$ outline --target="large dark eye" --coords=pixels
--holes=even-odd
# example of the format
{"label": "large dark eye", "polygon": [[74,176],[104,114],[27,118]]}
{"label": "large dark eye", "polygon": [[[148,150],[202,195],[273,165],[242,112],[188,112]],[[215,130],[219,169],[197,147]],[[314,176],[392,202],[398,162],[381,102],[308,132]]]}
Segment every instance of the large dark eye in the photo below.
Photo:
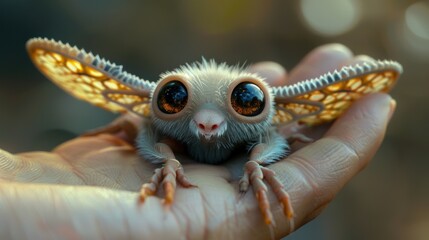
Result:
{"label": "large dark eye", "polygon": [[163,112],[167,114],[172,114],[180,112],[186,106],[188,98],[188,94],[185,86],[179,81],[171,81],[164,85],[159,92],[157,102],[159,109]]}
{"label": "large dark eye", "polygon": [[248,116],[255,116],[259,114],[263,111],[265,104],[265,99],[263,91],[255,84],[248,82],[244,82],[237,85],[232,92],[231,99],[232,108],[241,115]]}

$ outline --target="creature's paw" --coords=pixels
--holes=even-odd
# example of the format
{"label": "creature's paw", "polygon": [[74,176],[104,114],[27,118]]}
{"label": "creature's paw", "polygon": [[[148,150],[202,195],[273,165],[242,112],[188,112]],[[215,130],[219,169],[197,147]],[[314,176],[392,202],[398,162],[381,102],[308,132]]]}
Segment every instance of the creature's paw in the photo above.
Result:
{"label": "creature's paw", "polygon": [[177,182],[184,187],[188,188],[191,187],[195,187],[195,185],[191,183],[185,175],[182,167],[179,161],[175,159],[167,159],[163,167],[156,169],[149,183],[143,184],[140,192],[140,196],[139,200],[142,204],[146,198],[155,194],[160,185],[164,188],[165,196],[164,203],[168,205],[172,203],[174,199],[175,190],[176,188]]}
{"label": "creature's paw", "polygon": [[263,180],[264,178],[268,184],[274,192],[276,196],[283,206],[283,211],[285,215],[289,220],[291,224],[291,228],[293,228],[293,211],[288,194],[285,190],[282,183],[275,177],[274,171],[268,168],[261,166],[258,162],[254,161],[249,161],[245,164],[244,171],[244,175],[241,179],[239,183],[239,189],[242,193],[248,190],[249,185],[252,185],[257,200],[262,214],[267,225],[274,225],[274,220],[270,209],[270,205],[268,200],[267,193],[268,189],[266,185]]}

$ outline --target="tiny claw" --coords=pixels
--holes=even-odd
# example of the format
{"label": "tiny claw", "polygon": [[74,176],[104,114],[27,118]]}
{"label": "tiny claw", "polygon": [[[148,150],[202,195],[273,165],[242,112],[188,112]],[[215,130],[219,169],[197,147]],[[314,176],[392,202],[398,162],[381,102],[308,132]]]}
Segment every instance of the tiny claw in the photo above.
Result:
{"label": "tiny claw", "polygon": [[156,187],[154,184],[150,183],[145,183],[147,184],[143,184],[143,186],[141,188],[139,196],[139,202],[143,204],[147,197],[154,195]]}
{"label": "tiny claw", "polygon": [[196,185],[190,181],[188,177],[184,174],[184,171],[182,167],[179,167],[176,172],[177,178],[177,180],[181,186],[188,188],[191,187],[197,187],[197,185]]}
{"label": "tiny claw", "polygon": [[[283,211],[285,216],[289,219],[292,225],[294,215],[293,210],[291,204],[289,195],[284,188],[283,184],[276,178],[274,171],[268,168],[264,167],[260,165],[255,161],[250,161],[245,164],[245,173],[239,183],[240,191],[244,190],[245,191],[250,184],[252,185],[257,201],[265,223],[271,226],[275,224],[274,219],[272,213],[270,209],[270,205],[267,194],[268,190],[268,184],[276,196],[278,200],[283,206]],[[267,184],[266,183],[262,180],[266,180]]]}
{"label": "tiny claw", "polygon": [[267,195],[265,190],[261,189],[256,193],[256,197],[258,201],[259,207],[263,216],[264,220],[267,225],[269,225],[273,224],[273,216],[270,209],[270,206]]}
{"label": "tiny claw", "polygon": [[163,167],[155,169],[153,176],[151,178],[149,183],[143,184],[140,192],[140,196],[139,200],[141,203],[144,202],[147,197],[155,194],[159,186],[162,185],[165,195],[163,202],[165,205],[169,205],[173,204],[176,187],[177,182],[184,187],[196,187],[196,185],[192,184],[189,180],[185,175],[181,165],[179,161],[175,159],[167,159]]}
{"label": "tiny claw", "polygon": [[143,204],[145,202],[146,196],[145,197],[144,193],[140,192],[138,200],[138,203]]}
{"label": "tiny claw", "polygon": [[283,210],[284,214],[288,219],[292,219],[294,214],[289,195],[285,189],[284,188],[283,184],[276,178],[275,173],[273,170],[266,168],[263,169],[265,179],[271,187],[278,199],[282,204],[283,206]]}
{"label": "tiny claw", "polygon": [[249,184],[249,175],[246,171],[241,179],[240,178],[239,185],[239,191],[242,192],[246,192],[248,190]]}
{"label": "tiny claw", "polygon": [[140,193],[139,197],[139,201],[137,201],[141,204],[143,204],[148,196],[143,193]]}
{"label": "tiny claw", "polygon": [[249,186],[249,182],[240,181],[239,186],[239,191],[241,192],[245,192],[247,191]]}
{"label": "tiny claw", "polygon": [[175,188],[171,182],[164,182],[164,187],[165,195],[164,204],[169,205],[174,201]]}
{"label": "tiny claw", "polygon": [[285,216],[289,219],[292,219],[294,215],[294,213],[289,199],[284,199],[283,201],[282,199],[283,209],[284,207],[284,212]]}

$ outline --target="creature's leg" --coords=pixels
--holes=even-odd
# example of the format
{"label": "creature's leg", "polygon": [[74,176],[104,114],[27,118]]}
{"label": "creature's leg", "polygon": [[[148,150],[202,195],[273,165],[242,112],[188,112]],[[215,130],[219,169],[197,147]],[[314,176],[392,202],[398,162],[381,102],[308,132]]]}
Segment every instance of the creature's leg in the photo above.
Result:
{"label": "creature's leg", "polygon": [[258,201],[259,207],[264,218],[265,223],[269,225],[273,224],[273,218],[268,200],[267,193],[268,189],[266,185],[263,181],[264,178],[268,183],[283,206],[283,211],[288,219],[292,219],[293,215],[293,211],[288,194],[285,190],[282,184],[275,176],[274,171],[268,168],[261,166],[259,161],[251,160],[245,164],[245,171],[244,175],[240,181],[239,185],[240,191],[244,192],[248,190],[249,184],[253,185],[253,190]]}
{"label": "creature's leg", "polygon": [[182,167],[179,161],[175,159],[175,157],[170,147],[163,143],[155,143],[155,149],[162,155],[167,156],[164,160],[164,166],[155,170],[153,175],[151,179],[148,183],[143,184],[140,193],[140,201],[144,202],[147,197],[155,194],[160,185],[162,185],[165,193],[164,204],[171,204],[174,199],[174,195],[177,183],[177,182],[184,187],[192,187],[196,186],[192,184],[185,175]]}
{"label": "creature's leg", "polygon": [[[241,192],[246,192],[251,184],[252,186],[265,222],[268,225],[274,225],[274,220],[270,209],[270,205],[268,201],[267,192],[268,191],[267,184],[271,187],[276,196],[283,206],[283,211],[285,215],[291,222],[291,228],[293,228],[293,210],[291,205],[289,196],[283,185],[276,177],[274,171],[260,164],[267,164],[271,163],[285,155],[285,151],[287,147],[287,144],[282,137],[276,134],[272,134],[263,141],[267,143],[258,143],[251,151],[249,160],[244,167],[244,174],[239,183],[239,188]],[[268,183],[266,184],[263,180],[264,180]]]}

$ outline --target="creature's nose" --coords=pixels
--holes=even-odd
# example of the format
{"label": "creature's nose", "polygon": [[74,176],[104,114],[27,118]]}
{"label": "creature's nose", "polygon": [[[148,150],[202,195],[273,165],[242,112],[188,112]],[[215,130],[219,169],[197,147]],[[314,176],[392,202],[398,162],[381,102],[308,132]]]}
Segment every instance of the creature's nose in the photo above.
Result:
{"label": "creature's nose", "polygon": [[213,134],[217,132],[224,121],[225,119],[222,113],[214,109],[201,109],[195,114],[193,119],[200,133],[207,134]]}
{"label": "creature's nose", "polygon": [[211,131],[216,129],[220,126],[218,124],[202,123],[198,123],[198,128],[204,131]]}

